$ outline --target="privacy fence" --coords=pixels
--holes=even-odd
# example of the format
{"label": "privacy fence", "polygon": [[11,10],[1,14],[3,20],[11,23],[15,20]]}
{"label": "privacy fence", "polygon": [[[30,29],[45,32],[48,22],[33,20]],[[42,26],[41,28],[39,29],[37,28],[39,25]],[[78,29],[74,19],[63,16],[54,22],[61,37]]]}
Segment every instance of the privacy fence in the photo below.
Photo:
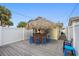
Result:
{"label": "privacy fence", "polygon": [[73,26],[69,26],[67,29],[66,35],[68,39],[68,40],[72,40],[73,44],[73,46],[76,50],[78,53],[79,56],[79,23]]}
{"label": "privacy fence", "polygon": [[31,35],[32,35],[33,31],[34,30],[28,30],[24,28],[10,28],[0,27],[0,46],[4,45],[15,42],[23,40],[28,40]]}

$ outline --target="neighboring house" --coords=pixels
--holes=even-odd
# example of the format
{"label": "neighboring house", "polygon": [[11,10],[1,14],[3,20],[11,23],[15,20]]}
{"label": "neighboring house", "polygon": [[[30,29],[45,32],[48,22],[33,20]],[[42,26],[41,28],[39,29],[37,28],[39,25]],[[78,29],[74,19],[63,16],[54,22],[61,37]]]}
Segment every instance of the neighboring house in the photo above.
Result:
{"label": "neighboring house", "polygon": [[79,23],[79,16],[75,17],[71,17],[69,20],[69,24],[67,25],[72,26],[76,24]]}
{"label": "neighboring house", "polygon": [[45,33],[45,30],[48,30],[50,32],[46,33],[50,35],[52,39],[58,40],[59,37],[61,33],[61,28],[62,30],[63,24],[61,23],[56,23],[49,21],[42,17],[39,17],[34,20],[30,20],[32,21],[28,22],[26,27],[28,28],[26,29],[33,29],[34,31],[34,33],[40,33],[38,32],[42,33]]}
{"label": "neighboring house", "polygon": [[[77,17],[71,17],[69,20],[68,27],[64,29],[64,34],[65,32],[66,36],[68,39],[69,40],[73,39],[73,35],[75,34],[72,34],[76,32],[72,30],[74,30],[75,29],[72,29],[76,27],[72,27],[75,26],[78,22],[79,24],[79,16],[75,16]],[[76,29],[76,30],[77,30],[78,29]]]}
{"label": "neighboring house", "polygon": [[[63,30],[63,31],[65,34],[68,39],[69,37],[69,39],[73,37],[72,35],[74,34],[72,34],[73,32],[73,26],[77,24],[78,22],[79,24],[79,16],[75,16],[77,17],[71,17],[69,20],[68,27],[64,29]],[[71,36],[72,36],[72,37],[71,37]]]}

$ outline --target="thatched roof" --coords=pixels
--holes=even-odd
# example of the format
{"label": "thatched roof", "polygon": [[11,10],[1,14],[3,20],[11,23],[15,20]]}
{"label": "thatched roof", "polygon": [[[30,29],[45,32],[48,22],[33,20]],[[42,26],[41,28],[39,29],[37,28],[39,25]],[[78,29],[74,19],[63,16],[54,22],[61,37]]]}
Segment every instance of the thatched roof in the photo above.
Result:
{"label": "thatched roof", "polygon": [[56,26],[56,24],[50,21],[49,21],[42,17],[37,17],[36,19],[29,22],[27,28],[29,27],[32,28],[45,29],[51,29],[51,27]]}
{"label": "thatched roof", "polygon": [[40,29],[38,28],[45,29],[50,29],[52,25],[50,25],[52,24],[45,19],[46,18],[39,17],[34,20],[30,22],[29,21],[29,26],[33,28],[37,28]]}

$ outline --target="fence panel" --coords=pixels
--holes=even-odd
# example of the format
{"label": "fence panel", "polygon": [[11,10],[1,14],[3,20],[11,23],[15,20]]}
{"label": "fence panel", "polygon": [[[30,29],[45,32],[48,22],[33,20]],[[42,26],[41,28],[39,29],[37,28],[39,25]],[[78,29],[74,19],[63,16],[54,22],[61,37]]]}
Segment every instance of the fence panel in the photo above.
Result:
{"label": "fence panel", "polygon": [[15,42],[20,41],[25,39],[29,39],[30,37],[31,35],[32,37],[33,31],[34,30],[28,30],[24,28],[8,28],[2,27],[4,28],[0,28],[0,46],[3,45],[9,44]]}
{"label": "fence panel", "polygon": [[75,24],[75,25],[70,27],[69,25],[68,30],[68,39],[71,39],[69,40],[73,39],[73,47],[75,48],[78,53],[79,56],[79,24]]}
{"label": "fence panel", "polygon": [[1,32],[2,28],[0,26],[0,47],[1,45],[1,41],[2,37],[1,36]]}
{"label": "fence panel", "polygon": [[74,30],[75,34],[75,38],[74,40],[75,44],[74,42],[75,48],[78,52],[78,56],[79,54],[79,24],[78,24],[76,25],[75,26],[75,30],[74,28],[75,32]]}
{"label": "fence panel", "polygon": [[2,37],[2,45],[8,44],[14,42],[19,41],[23,39],[23,29],[21,28],[2,28],[2,35],[1,33]]}

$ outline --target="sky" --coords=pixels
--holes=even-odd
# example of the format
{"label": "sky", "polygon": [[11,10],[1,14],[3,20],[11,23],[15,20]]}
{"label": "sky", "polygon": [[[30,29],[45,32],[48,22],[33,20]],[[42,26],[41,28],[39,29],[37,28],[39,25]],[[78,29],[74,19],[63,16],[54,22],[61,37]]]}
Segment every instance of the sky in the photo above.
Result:
{"label": "sky", "polygon": [[[50,21],[57,23],[58,22],[62,22],[66,28],[67,24],[68,26],[69,18],[69,14],[71,17],[79,16],[79,6],[77,6],[73,12],[72,11],[76,4],[74,3],[0,3],[0,5],[4,6],[10,10],[12,14],[12,16],[11,20],[13,21],[14,25],[13,27],[16,27],[20,21],[24,21],[27,22],[31,19],[34,19],[38,17],[39,16],[43,17]],[[71,11],[73,13],[70,15]]]}

